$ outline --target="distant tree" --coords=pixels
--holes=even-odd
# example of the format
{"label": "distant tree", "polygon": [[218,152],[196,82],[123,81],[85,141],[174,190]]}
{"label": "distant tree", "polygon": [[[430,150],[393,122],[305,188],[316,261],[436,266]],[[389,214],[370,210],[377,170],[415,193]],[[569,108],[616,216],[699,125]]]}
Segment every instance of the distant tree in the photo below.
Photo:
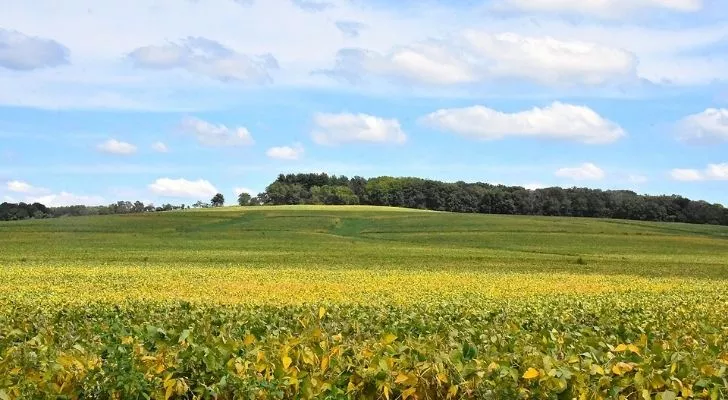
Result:
{"label": "distant tree", "polygon": [[134,213],[139,213],[143,212],[145,207],[143,203],[140,201],[136,201],[133,205],[132,209]]}
{"label": "distant tree", "polygon": [[213,207],[220,207],[224,205],[225,199],[224,201],[224,197],[221,193],[217,193],[211,200],[211,203]]}
{"label": "distant tree", "polygon": [[247,206],[251,205],[252,196],[248,193],[242,192],[238,195],[238,204],[241,206]]}

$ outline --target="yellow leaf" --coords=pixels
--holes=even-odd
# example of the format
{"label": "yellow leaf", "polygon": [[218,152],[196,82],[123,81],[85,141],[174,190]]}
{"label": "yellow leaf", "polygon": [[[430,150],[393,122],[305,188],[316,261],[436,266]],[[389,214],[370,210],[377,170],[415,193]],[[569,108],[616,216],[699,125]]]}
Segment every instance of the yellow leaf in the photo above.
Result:
{"label": "yellow leaf", "polygon": [[385,334],[382,338],[382,344],[388,345],[389,344],[393,343],[397,338],[397,336],[393,334],[389,333],[390,334]]}
{"label": "yellow leaf", "polygon": [[626,347],[632,352],[638,354],[640,354],[640,352],[639,348],[635,345],[634,344],[630,344]]}
{"label": "yellow leaf", "polygon": [[329,356],[324,356],[321,361],[321,365],[320,365],[322,372],[325,372],[327,370],[329,363]]}
{"label": "yellow leaf", "polygon": [[592,364],[591,367],[591,374],[593,375],[595,374],[604,375],[605,371],[604,370],[601,366],[594,364]]}
{"label": "yellow leaf", "polygon": [[321,307],[320,306],[318,316],[319,314],[319,319],[323,319],[326,313],[326,311],[324,307]]}
{"label": "yellow leaf", "polygon": [[168,400],[174,393],[174,385],[166,385],[166,382],[165,384],[166,388],[165,393],[165,400]]}
{"label": "yellow leaf", "polygon": [[612,369],[612,372],[617,375],[622,375],[626,372],[632,371],[634,367],[630,364],[622,362],[618,362],[620,363],[615,364]]}
{"label": "yellow leaf", "polygon": [[286,356],[285,356],[281,358],[284,369],[288,369],[292,362],[292,360],[290,357]]}
{"label": "yellow leaf", "polygon": [[351,392],[355,390],[356,389],[355,385],[351,382],[349,382],[347,386],[347,392]]}
{"label": "yellow leaf", "polygon": [[457,394],[459,387],[456,385],[452,385],[448,390],[447,398],[454,398]]}
{"label": "yellow leaf", "polygon": [[252,345],[255,341],[256,340],[254,335],[250,334],[247,334],[244,339],[243,344],[246,345]]}
{"label": "yellow leaf", "polygon": [[383,387],[383,393],[386,399],[389,400],[390,396],[390,394],[391,390],[389,386],[385,384]]}
{"label": "yellow leaf", "polygon": [[395,379],[395,383],[400,384],[407,381],[410,378],[405,374],[401,373],[397,375],[397,376]]}
{"label": "yellow leaf", "polygon": [[402,392],[402,400],[405,400],[411,396],[416,392],[416,388],[409,388],[403,391]]}
{"label": "yellow leaf", "polygon": [[446,374],[444,372],[440,372],[442,373],[437,374],[437,380],[441,382],[439,383],[446,383],[448,382],[448,378]]}
{"label": "yellow leaf", "polygon": [[539,371],[533,368],[529,368],[523,375],[522,377],[525,379],[533,379],[539,377]]}
{"label": "yellow leaf", "polygon": [[619,352],[623,352],[627,350],[628,349],[627,345],[623,344],[619,344],[615,349],[614,351]]}

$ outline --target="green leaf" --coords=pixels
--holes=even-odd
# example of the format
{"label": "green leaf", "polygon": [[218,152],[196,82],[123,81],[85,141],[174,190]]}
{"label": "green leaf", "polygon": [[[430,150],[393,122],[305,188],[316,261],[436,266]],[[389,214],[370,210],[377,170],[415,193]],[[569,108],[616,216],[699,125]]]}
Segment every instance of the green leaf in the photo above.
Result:
{"label": "green leaf", "polygon": [[473,359],[476,358],[478,353],[477,348],[469,343],[464,343],[462,348],[463,358],[464,360],[468,361]]}

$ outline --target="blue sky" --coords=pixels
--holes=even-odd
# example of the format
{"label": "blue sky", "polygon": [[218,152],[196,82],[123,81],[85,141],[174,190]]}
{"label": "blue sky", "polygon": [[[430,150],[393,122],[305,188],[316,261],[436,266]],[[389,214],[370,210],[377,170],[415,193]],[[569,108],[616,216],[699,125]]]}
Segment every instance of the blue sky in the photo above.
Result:
{"label": "blue sky", "polygon": [[494,0],[490,1],[236,0],[131,0],[127,2],[0,0],[0,179],[0,201],[40,201],[49,205],[104,204],[123,199],[190,204],[222,191],[230,204],[240,190],[259,192],[281,172],[319,172],[366,176],[416,176],[452,181],[480,181],[536,188],[555,185],[629,189],[648,194],[678,194],[728,205],[728,7],[717,0]]}

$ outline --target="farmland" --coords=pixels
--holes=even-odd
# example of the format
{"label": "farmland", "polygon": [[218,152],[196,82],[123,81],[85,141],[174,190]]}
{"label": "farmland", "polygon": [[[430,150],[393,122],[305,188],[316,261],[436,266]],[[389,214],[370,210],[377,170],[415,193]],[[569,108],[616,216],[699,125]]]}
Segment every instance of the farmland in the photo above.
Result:
{"label": "farmland", "polygon": [[31,398],[354,398],[627,398],[631,399],[726,398],[728,387],[728,227],[597,219],[457,214],[387,208],[294,206],[229,208],[146,214],[66,218],[0,223],[0,399]]}

